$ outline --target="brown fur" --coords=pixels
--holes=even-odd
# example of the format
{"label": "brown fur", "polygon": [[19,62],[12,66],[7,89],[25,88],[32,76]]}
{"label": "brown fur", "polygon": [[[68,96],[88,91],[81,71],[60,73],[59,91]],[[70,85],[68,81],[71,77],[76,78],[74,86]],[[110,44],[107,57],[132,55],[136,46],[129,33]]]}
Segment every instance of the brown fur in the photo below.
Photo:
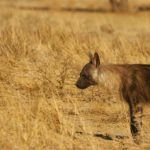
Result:
{"label": "brown fur", "polygon": [[124,100],[128,103],[129,107],[130,115],[130,124],[131,132],[136,142],[140,142],[137,139],[141,133],[142,121],[142,117],[143,109],[142,104],[145,103],[150,103],[150,65],[142,64],[127,64],[117,65],[113,64],[109,65],[100,65],[100,61],[99,57],[97,53],[96,52],[92,58],[90,54],[90,62],[84,66],[80,74],[80,78],[78,80],[76,84],[78,88],[84,89],[91,85],[102,84],[110,88],[112,87],[113,88],[117,86]]}

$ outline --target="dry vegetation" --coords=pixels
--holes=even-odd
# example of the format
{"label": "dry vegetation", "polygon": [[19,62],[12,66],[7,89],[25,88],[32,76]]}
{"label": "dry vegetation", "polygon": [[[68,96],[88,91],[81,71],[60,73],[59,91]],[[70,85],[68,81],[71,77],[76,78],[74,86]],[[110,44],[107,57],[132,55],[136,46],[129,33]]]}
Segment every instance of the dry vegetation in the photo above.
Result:
{"label": "dry vegetation", "polygon": [[148,112],[150,109],[146,108],[144,114],[143,143],[141,146],[134,144],[131,137],[129,128],[128,111],[126,104],[121,101],[116,90],[110,91],[101,87],[92,87],[83,91],[76,88],[74,85],[82,67],[88,60],[86,53],[90,50],[93,52],[98,51],[101,57],[101,63],[150,63],[150,13],[126,14],[96,13],[90,13],[50,11],[20,10],[22,9],[1,7],[0,14],[0,146],[2,150],[25,150],[32,149],[40,150],[44,149],[51,150],[140,150],[149,150],[150,146],[150,118]]}

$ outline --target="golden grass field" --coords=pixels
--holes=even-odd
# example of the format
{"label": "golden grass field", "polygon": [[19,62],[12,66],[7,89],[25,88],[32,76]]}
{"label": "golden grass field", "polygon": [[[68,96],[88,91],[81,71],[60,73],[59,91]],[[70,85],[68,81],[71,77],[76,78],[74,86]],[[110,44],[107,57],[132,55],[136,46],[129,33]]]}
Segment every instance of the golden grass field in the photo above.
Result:
{"label": "golden grass field", "polygon": [[[0,149],[3,150],[150,150],[150,106],[145,106],[143,121],[143,143],[137,146],[133,141],[130,133],[128,107],[120,98],[118,93],[115,89],[111,91],[103,87],[91,87],[85,90],[80,90],[75,87],[75,83],[84,64],[88,62],[87,51],[93,52],[97,51],[101,57],[101,63],[150,63],[150,12],[144,12],[117,14],[113,13],[79,12],[74,12],[54,10],[40,10],[22,9],[11,6],[13,1],[2,1],[0,11]],[[27,6],[29,5],[25,0],[22,4]],[[44,3],[38,3],[40,9]]]}

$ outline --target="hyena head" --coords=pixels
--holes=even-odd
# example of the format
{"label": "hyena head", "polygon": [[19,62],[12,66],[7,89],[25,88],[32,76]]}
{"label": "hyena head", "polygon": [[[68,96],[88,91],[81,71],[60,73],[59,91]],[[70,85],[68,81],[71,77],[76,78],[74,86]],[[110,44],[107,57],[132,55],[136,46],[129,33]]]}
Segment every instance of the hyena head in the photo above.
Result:
{"label": "hyena head", "polygon": [[89,56],[90,56],[90,60],[89,63],[86,64],[81,71],[80,76],[76,83],[76,86],[81,89],[84,89],[92,85],[96,85],[98,81],[98,75],[99,71],[100,61],[98,53],[95,52],[94,57],[91,53]]}

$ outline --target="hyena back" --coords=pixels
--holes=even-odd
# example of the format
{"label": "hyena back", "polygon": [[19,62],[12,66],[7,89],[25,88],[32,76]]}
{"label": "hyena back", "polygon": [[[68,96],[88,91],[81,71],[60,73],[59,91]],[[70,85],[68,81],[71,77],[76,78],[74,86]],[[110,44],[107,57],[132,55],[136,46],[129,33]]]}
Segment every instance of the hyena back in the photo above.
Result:
{"label": "hyena back", "polygon": [[104,65],[100,64],[100,59],[98,53],[95,53],[94,56],[90,55],[90,61],[83,68],[80,74],[80,76],[76,84],[77,88],[84,89],[92,85],[102,84],[110,88],[116,87],[117,84],[119,89],[120,93],[129,106],[130,114],[130,127],[133,138],[138,142],[137,140],[140,136],[141,134],[142,120],[143,107],[141,106],[145,103],[150,103],[150,65],[142,64],[121,64],[123,65],[114,64]]}

